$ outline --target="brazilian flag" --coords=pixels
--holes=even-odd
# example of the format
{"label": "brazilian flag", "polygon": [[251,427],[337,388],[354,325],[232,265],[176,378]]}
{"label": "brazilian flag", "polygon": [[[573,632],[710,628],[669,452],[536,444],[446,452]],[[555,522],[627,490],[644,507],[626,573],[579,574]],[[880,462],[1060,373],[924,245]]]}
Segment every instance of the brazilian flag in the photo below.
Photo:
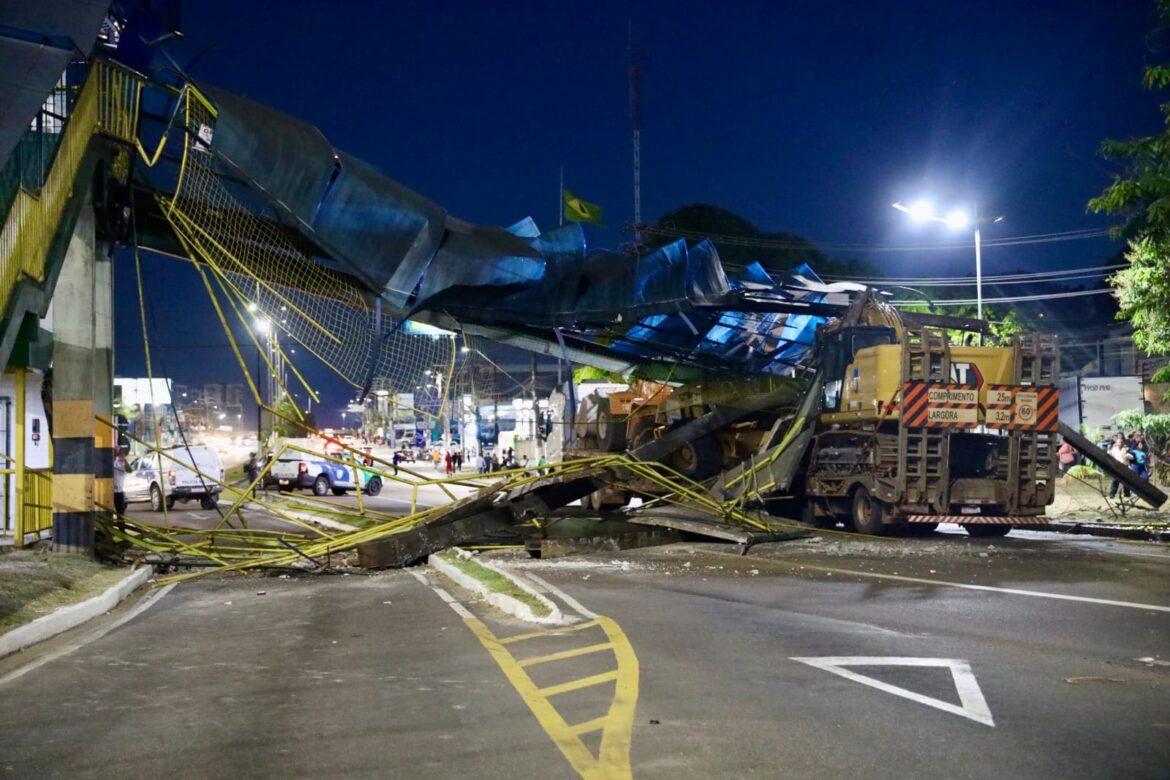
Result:
{"label": "brazilian flag", "polygon": [[587,202],[565,188],[562,193],[563,201],[563,215],[565,220],[571,222],[583,222],[602,225],[602,206]]}

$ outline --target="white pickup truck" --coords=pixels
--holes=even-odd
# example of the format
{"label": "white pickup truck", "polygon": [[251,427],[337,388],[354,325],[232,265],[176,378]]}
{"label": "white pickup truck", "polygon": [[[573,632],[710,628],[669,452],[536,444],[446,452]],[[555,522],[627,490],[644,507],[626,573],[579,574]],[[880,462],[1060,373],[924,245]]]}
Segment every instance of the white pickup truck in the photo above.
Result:
{"label": "white pickup truck", "polygon": [[[202,508],[211,510],[216,506],[221,489],[220,484],[211,479],[224,480],[224,471],[220,458],[214,451],[204,446],[163,448],[164,457],[149,451],[131,461],[123,485],[126,502],[150,501],[152,510],[162,512],[164,503],[167,509],[173,508],[176,500],[185,502],[198,499]],[[202,477],[196,470],[211,478]]]}
{"label": "white pickup truck", "polygon": [[335,462],[303,453],[285,452],[273,465],[270,472],[280,491],[288,492],[298,488],[311,490],[316,496],[324,496],[331,492],[335,495],[343,495],[350,490],[360,489],[369,496],[376,496],[383,486],[379,475],[362,469],[349,453],[342,453],[338,456],[345,464]]}

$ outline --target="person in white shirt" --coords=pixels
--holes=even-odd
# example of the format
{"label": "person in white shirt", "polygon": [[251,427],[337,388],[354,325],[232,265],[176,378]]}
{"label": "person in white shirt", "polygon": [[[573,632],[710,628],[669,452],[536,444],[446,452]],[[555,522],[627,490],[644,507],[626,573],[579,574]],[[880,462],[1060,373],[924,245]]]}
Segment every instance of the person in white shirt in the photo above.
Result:
{"label": "person in white shirt", "polygon": [[119,448],[115,451],[113,475],[114,509],[116,517],[120,520],[127,507],[124,490],[124,484],[126,473],[130,470],[123,450]]}
{"label": "person in white shirt", "polygon": [[[1133,456],[1121,433],[1115,434],[1112,442],[1108,450],[1108,454],[1117,461],[1127,468],[1130,466]],[[1112,498],[1116,496],[1120,483],[1118,479],[1113,479],[1111,485],[1108,497]],[[1128,487],[1122,489],[1123,496],[1128,496],[1130,493]]]}

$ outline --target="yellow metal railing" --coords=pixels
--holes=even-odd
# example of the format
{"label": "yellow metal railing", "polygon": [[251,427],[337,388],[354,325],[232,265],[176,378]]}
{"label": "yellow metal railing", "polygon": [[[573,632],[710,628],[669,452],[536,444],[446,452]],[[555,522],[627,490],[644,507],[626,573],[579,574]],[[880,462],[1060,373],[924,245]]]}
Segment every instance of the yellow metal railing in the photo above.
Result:
{"label": "yellow metal railing", "polygon": [[23,477],[22,503],[17,518],[15,538],[16,546],[21,546],[26,535],[39,533],[52,527],[52,472],[48,469],[42,470],[25,470]]}
{"label": "yellow metal railing", "polygon": [[76,178],[93,134],[100,130],[127,142],[134,142],[142,80],[134,74],[106,63],[95,62],[74,106],[71,111],[50,169],[39,192],[34,193],[22,188],[17,193],[0,231],[0,312],[6,311],[10,297],[22,274],[43,282],[50,247],[67,204],[74,193]]}

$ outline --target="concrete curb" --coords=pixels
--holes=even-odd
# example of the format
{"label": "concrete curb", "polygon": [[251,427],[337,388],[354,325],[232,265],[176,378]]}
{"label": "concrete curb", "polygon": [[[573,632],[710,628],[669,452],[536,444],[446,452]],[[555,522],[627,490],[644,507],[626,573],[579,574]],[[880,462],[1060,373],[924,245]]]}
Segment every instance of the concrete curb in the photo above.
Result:
{"label": "concrete curb", "polygon": [[1161,529],[1152,529],[1105,524],[1074,522],[1049,522],[1043,530],[1049,530],[1072,535],[1090,535],[1098,537],[1157,542],[1165,543],[1170,542],[1170,531]]}
{"label": "concrete curb", "polygon": [[4,657],[64,632],[109,611],[149,579],[153,572],[153,567],[145,566],[136,569],[121,581],[100,594],[84,601],[62,607],[49,614],[17,627],[0,636],[0,658]]}
{"label": "concrete curb", "polygon": [[[546,616],[537,616],[528,605],[510,596],[489,590],[482,582],[466,574],[435,553],[428,557],[428,564],[463,588],[479,594],[491,605],[510,615],[526,621],[543,624],[563,625],[566,621],[560,609],[557,605],[512,574],[478,560],[476,562],[508,579],[521,589],[537,598],[550,610]],[[465,553],[458,548],[451,548],[458,554]]]}
{"label": "concrete curb", "polygon": [[304,522],[320,525],[330,530],[342,532],[349,532],[359,530],[358,527],[343,522],[317,516],[310,513],[297,510],[283,509],[287,514]]}

